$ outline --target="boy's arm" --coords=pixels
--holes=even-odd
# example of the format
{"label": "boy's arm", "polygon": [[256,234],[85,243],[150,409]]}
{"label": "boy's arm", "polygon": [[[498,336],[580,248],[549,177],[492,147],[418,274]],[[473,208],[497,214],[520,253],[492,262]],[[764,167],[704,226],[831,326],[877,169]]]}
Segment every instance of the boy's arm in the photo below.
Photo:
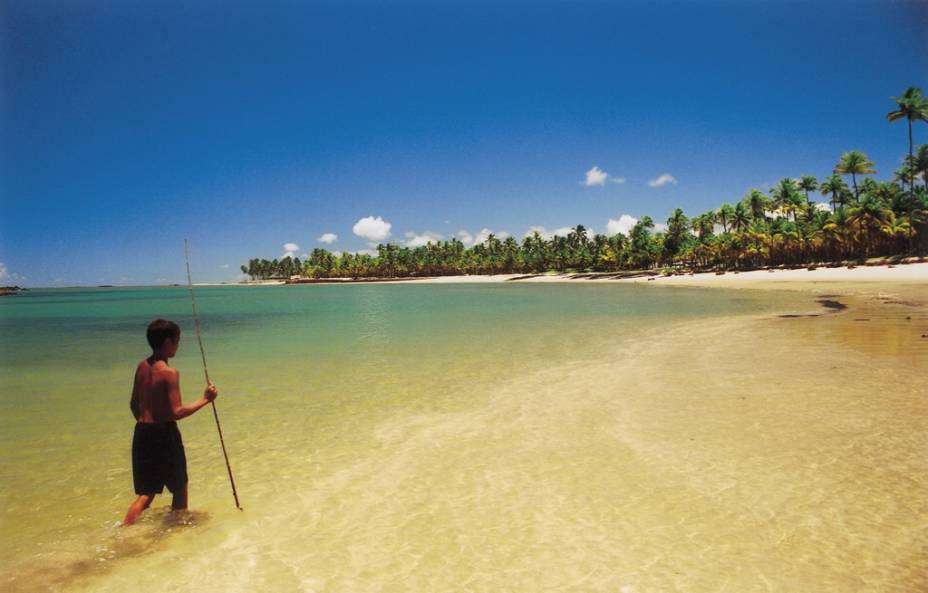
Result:
{"label": "boy's arm", "polygon": [[168,369],[167,375],[169,399],[173,416],[175,420],[179,420],[191,415],[206,405],[215,398],[218,393],[215,387],[211,383],[204,392],[204,397],[202,397],[192,404],[188,406],[182,405],[179,383],[179,372],[175,369]]}

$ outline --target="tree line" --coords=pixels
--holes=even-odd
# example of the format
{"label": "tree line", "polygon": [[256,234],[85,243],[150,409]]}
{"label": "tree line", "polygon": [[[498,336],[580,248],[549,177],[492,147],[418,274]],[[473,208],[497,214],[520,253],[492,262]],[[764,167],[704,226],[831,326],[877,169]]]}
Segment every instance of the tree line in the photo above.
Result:
{"label": "tree line", "polygon": [[[503,239],[490,234],[484,242],[468,247],[455,238],[412,248],[389,243],[377,245],[376,254],[345,252],[337,255],[323,248],[314,249],[307,258],[253,259],[239,269],[253,279],[286,278],[297,276],[311,278],[361,278],[582,271],[605,272],[671,267],[697,269],[741,269],[785,265],[811,265],[881,256],[915,255],[928,241],[928,145],[914,146],[912,139],[913,122],[928,122],[928,99],[919,88],[911,87],[895,101],[898,108],[886,114],[889,122],[905,119],[908,124],[909,151],[891,180],[875,181],[876,165],[861,151],[853,150],[842,154],[830,175],[822,180],[810,175],[783,178],[768,193],[753,188],[735,203],[724,203],[716,209],[689,217],[678,207],[658,232],[651,217],[644,216],[625,234],[595,235],[579,224],[564,236],[544,237],[536,231],[519,242],[511,236]],[[812,201],[809,194],[816,191],[828,199],[828,209]]]}

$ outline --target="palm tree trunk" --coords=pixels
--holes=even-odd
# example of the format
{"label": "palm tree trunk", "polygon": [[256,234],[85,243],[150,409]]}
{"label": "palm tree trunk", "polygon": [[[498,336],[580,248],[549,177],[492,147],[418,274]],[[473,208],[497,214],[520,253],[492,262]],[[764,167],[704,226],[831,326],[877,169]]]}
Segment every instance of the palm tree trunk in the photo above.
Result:
{"label": "palm tree trunk", "polygon": [[[909,164],[914,167],[913,147],[912,124],[912,120],[907,118],[908,123],[909,141],[909,158],[910,156]],[[913,174],[911,175],[909,180],[910,184],[910,191],[914,191],[914,171],[912,171]]]}
{"label": "palm tree trunk", "polygon": [[859,202],[858,188],[857,187],[856,180],[856,176],[854,172],[852,170],[852,179],[854,188],[855,196],[855,202]]}
{"label": "palm tree trunk", "polygon": [[[910,177],[910,195],[908,200],[909,206],[909,210],[908,215],[910,228],[914,230],[913,222],[914,204],[914,171]],[[908,123],[909,141],[909,165],[914,167],[913,148],[912,125],[912,120],[907,118]],[[909,252],[914,252],[914,232],[910,233],[909,242]],[[928,179],[926,179],[926,183],[928,183]]]}

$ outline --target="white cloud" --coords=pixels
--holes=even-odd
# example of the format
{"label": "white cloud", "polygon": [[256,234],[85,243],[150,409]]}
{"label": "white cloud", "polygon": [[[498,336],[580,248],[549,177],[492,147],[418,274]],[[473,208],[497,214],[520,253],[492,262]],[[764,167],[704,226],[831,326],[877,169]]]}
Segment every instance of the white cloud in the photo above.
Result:
{"label": "white cloud", "polygon": [[335,242],[338,238],[336,234],[332,233],[325,233],[318,237],[317,241],[327,244],[331,244]]}
{"label": "white cloud", "polygon": [[546,240],[551,240],[556,235],[562,237],[566,237],[571,231],[571,227],[560,227],[556,229],[550,230],[543,226],[531,226],[525,234],[526,237],[530,236],[536,231]]}
{"label": "white cloud", "polygon": [[622,184],[626,183],[627,179],[624,177],[610,177],[609,180],[610,182],[618,184]]}
{"label": "white cloud", "polygon": [[17,273],[9,271],[6,265],[2,262],[0,262],[0,281],[13,282],[20,282],[28,280],[28,278]]}
{"label": "white cloud", "polygon": [[405,234],[406,239],[405,246],[413,248],[427,245],[429,242],[436,243],[444,239],[444,235],[430,231],[425,231],[423,234],[419,235],[414,232],[410,231]]}
{"label": "white cloud", "polygon": [[282,257],[294,257],[298,256],[296,252],[300,249],[299,245],[292,243],[285,243],[282,247],[284,253]]}
{"label": "white cloud", "polygon": [[817,209],[822,211],[831,212],[832,212],[832,209],[831,204],[824,202],[815,202],[814,204]]}
{"label": "white cloud", "polygon": [[656,178],[649,181],[648,184],[650,187],[655,188],[661,187],[668,184],[677,184],[677,180],[671,174],[665,173]]}
{"label": "white cloud", "polygon": [[457,238],[467,247],[471,246],[474,242],[474,238],[472,234],[467,231],[462,229],[456,233]]}
{"label": "white cloud", "polygon": [[220,269],[226,269],[230,268],[230,264],[226,263],[219,266]]}
{"label": "white cloud", "polygon": [[660,223],[656,222],[654,224],[654,231],[657,232],[666,232],[668,228],[668,225],[664,223]]}
{"label": "white cloud", "polygon": [[594,166],[586,172],[584,185],[588,187],[599,186],[603,186],[608,178],[608,174],[597,166]]}
{"label": "white cloud", "polygon": [[621,233],[627,235],[631,229],[639,220],[627,214],[623,214],[617,219],[609,219],[606,227],[608,235],[613,236],[618,233]]}
{"label": "white cloud", "polygon": [[511,234],[504,230],[494,232],[488,228],[483,228],[477,234],[474,238],[473,244],[479,244],[484,243],[488,239],[490,234],[493,234],[497,239],[502,240],[508,238]]}
{"label": "white cloud", "polygon": [[390,237],[391,223],[384,221],[382,217],[378,217],[368,216],[357,221],[352,229],[355,235],[373,242],[382,241]]}

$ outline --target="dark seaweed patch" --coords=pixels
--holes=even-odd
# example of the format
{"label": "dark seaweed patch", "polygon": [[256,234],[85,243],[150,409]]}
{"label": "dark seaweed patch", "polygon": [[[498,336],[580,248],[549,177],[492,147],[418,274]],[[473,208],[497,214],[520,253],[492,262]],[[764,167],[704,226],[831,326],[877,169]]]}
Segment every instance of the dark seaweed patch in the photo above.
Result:
{"label": "dark seaweed patch", "polygon": [[847,309],[847,305],[835,300],[826,299],[822,298],[817,300],[817,302],[826,308],[834,310],[842,310]]}

